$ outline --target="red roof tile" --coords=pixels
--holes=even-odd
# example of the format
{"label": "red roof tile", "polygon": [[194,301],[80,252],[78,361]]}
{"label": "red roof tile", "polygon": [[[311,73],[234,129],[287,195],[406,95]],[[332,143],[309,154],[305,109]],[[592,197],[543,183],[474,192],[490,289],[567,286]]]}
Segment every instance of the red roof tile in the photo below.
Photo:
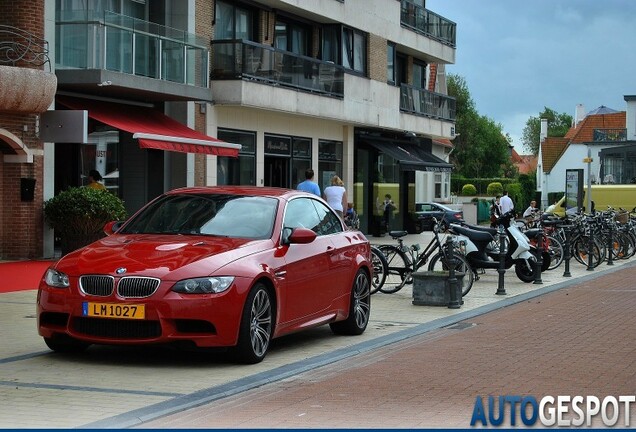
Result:
{"label": "red roof tile", "polygon": [[547,137],[541,145],[542,161],[542,168],[544,173],[549,173],[565,151],[569,144],[570,140],[564,136],[563,138],[557,137]]}
{"label": "red roof tile", "polygon": [[614,113],[589,115],[582,120],[576,128],[571,128],[565,136],[565,137],[570,139],[572,143],[580,143],[593,142],[594,129],[624,129],[626,126],[626,112],[624,111]]}

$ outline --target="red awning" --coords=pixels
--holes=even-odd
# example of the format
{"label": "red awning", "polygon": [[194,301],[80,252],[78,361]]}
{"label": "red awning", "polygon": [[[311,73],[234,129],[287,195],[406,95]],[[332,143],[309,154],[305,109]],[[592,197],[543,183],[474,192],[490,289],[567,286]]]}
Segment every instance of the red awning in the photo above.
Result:
{"label": "red awning", "polygon": [[87,110],[90,118],[133,134],[133,138],[138,139],[140,148],[148,148],[189,153],[197,153],[221,156],[237,157],[241,145],[228,143],[196,131],[154,109],[140,106],[136,106],[62,96],[57,96],[57,102],[71,109],[78,110]]}

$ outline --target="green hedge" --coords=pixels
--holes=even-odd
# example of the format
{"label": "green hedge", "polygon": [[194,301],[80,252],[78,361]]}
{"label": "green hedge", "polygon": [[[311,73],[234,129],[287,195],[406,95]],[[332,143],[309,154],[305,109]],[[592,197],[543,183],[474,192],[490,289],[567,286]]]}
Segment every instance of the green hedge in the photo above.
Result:
{"label": "green hedge", "polygon": [[496,182],[500,183],[505,190],[509,184],[517,182],[517,179],[507,178],[467,178],[459,176],[451,176],[451,190],[453,194],[460,195],[462,189],[465,184],[473,184],[477,190],[477,195],[488,195],[487,190],[490,183]]}

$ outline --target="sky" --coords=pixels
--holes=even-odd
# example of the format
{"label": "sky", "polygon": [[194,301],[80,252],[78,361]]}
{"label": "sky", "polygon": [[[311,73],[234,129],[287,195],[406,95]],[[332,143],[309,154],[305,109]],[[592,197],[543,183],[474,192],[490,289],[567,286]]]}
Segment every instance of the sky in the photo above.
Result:
{"label": "sky", "polygon": [[636,95],[636,0],[426,0],[426,8],[457,24],[456,64],[446,66],[446,72],[464,77],[478,113],[491,118],[502,125],[504,133],[510,134],[518,154],[528,153],[521,143],[522,130],[530,116],[538,117],[545,107],[574,116],[577,104],[582,104],[586,113],[602,105],[620,111],[626,110],[625,95]]}

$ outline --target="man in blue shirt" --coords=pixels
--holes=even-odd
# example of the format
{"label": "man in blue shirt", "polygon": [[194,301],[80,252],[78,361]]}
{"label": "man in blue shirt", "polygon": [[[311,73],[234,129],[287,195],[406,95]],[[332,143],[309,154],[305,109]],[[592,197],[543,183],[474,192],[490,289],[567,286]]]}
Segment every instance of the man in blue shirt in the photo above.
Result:
{"label": "man in blue shirt", "polygon": [[306,180],[298,184],[297,189],[303,191],[312,193],[318,196],[321,195],[319,186],[313,181],[314,173],[313,169],[310,168],[305,171]]}

